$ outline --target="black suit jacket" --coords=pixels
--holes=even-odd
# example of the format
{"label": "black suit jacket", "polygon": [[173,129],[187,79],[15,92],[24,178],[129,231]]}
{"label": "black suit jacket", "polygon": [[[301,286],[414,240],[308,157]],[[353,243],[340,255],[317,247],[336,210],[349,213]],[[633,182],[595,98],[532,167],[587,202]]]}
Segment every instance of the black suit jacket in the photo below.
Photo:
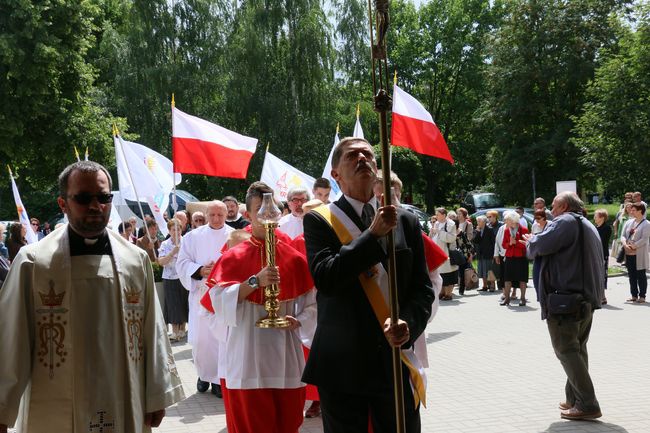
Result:
{"label": "black suit jacket", "polygon": [[[311,211],[304,216],[304,233],[309,265],[317,290],[317,303],[318,309],[317,326],[308,361],[303,376],[303,381],[328,389],[350,393],[371,393],[392,389],[392,365],[390,348],[357,276],[376,264],[387,260],[387,254],[379,241],[366,230],[348,245],[342,246],[333,230],[320,214]],[[408,323],[411,338],[405,347],[410,347],[426,327],[434,298],[434,294],[426,267],[420,227],[415,215],[398,208],[398,222],[395,231],[396,259],[400,318]],[[334,204],[345,212],[359,228],[363,228],[362,222],[348,201],[343,197]]]}

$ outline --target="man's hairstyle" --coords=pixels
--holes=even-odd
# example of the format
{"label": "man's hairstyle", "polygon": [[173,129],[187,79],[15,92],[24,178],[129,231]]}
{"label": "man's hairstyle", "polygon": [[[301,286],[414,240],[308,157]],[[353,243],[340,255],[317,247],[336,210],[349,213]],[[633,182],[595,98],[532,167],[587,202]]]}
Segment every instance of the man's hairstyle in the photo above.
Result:
{"label": "man's hairstyle", "polygon": [[609,216],[608,211],[604,208],[599,208],[594,211],[594,216],[598,216],[607,220]]}
{"label": "man's hairstyle", "polygon": [[448,212],[447,211],[444,207],[438,207],[440,208],[436,208],[435,211],[437,213],[439,213],[443,215],[447,215]]}
{"label": "man's hairstyle", "polygon": [[59,194],[61,198],[65,199],[67,198],[68,182],[70,175],[75,171],[80,171],[83,173],[95,173],[102,171],[107,177],[109,184],[109,190],[112,190],[112,179],[108,171],[101,165],[93,161],[80,161],[69,165],[61,172],[58,179],[59,189]]}
{"label": "man's hairstyle", "polygon": [[525,210],[523,206],[518,206],[514,209],[517,211],[519,211],[524,212]]}
{"label": "man's hairstyle", "polygon": [[237,205],[239,205],[239,203],[235,197],[230,195],[225,197],[220,201],[224,202],[233,202]]}
{"label": "man's hairstyle", "polygon": [[290,188],[287,194],[287,201],[291,201],[294,196],[302,194],[306,195],[306,196],[309,201],[310,197],[309,193],[307,189],[301,186]]}
{"label": "man's hairstyle", "polygon": [[560,193],[556,197],[556,199],[563,203],[567,205],[567,212],[571,212],[579,214],[583,214],[582,213],[584,206],[584,204],[577,194],[573,192],[569,191],[565,191]]}
{"label": "man's hairstyle", "polygon": [[481,221],[483,221],[487,222],[487,217],[484,215],[480,215],[476,217],[477,223]]}
{"label": "man's hairstyle", "polygon": [[358,142],[363,142],[367,144],[372,150],[372,147],[368,141],[362,138],[356,137],[346,137],[339,141],[339,142],[335,148],[332,157],[332,168],[337,168],[339,164],[345,147],[348,145]]}
{"label": "man's hairstyle", "polygon": [[153,219],[147,219],[145,224],[147,229],[148,229],[155,226],[156,227],[158,226],[157,222]]}
{"label": "man's hairstyle", "polygon": [[646,205],[642,202],[637,202],[632,204],[632,207],[641,212],[644,213],[646,212]]}
{"label": "man's hairstyle", "polygon": [[317,188],[331,189],[331,185],[329,179],[321,177],[316,179],[313,185],[313,191]]}
{"label": "man's hairstyle", "polygon": [[541,209],[539,210],[535,210],[533,215],[534,215],[535,218],[539,217],[544,219],[545,220],[547,219],[546,212],[545,210]]}
{"label": "man's hairstyle", "polygon": [[494,216],[495,217],[498,219],[499,215],[498,211],[494,210],[488,210],[485,215],[488,217]]}
{"label": "man's hairstyle", "polygon": [[641,197],[642,197],[642,196],[641,192],[637,191],[636,191],[632,193],[634,194],[632,195],[637,195]]}
{"label": "man's hairstyle", "polygon": [[540,197],[537,197],[534,201],[534,203],[539,202],[540,202],[545,205],[545,201],[544,198]]}
{"label": "man's hairstyle", "polygon": [[273,193],[273,189],[265,183],[260,181],[257,181],[252,184],[249,187],[246,194],[246,208],[249,213],[251,209],[252,200],[256,198],[263,199],[263,193]]}
{"label": "man's hairstyle", "polygon": [[118,232],[121,234],[125,232],[128,229],[132,227],[131,223],[127,221],[122,221],[118,226]]}

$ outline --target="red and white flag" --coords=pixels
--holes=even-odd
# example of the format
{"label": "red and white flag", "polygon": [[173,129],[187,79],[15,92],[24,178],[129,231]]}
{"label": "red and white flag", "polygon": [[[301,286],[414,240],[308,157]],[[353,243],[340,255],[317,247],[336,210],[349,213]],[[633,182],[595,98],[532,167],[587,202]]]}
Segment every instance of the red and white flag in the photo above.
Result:
{"label": "red and white flag", "polygon": [[443,136],[433,120],[431,114],[413,97],[394,84],[393,98],[391,143],[396,146],[409,148],[418,153],[444,159],[453,164],[453,160]]}
{"label": "red and white flag", "polygon": [[197,117],[186,114],[172,106],[172,148],[174,171],[178,173],[199,174],[218,177],[235,178],[245,179],[251,158],[256,149],[257,139],[242,135]]}

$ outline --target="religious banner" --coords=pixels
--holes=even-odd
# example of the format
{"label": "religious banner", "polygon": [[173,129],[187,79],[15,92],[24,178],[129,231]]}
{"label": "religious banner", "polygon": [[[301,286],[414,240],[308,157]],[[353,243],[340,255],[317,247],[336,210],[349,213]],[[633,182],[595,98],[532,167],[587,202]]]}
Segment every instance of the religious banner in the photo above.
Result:
{"label": "religious banner", "polygon": [[304,173],[267,151],[264,162],[260,180],[265,183],[273,189],[275,193],[275,197],[280,200],[286,201],[288,191],[293,188],[298,187],[304,187],[310,192],[316,179]]}
{"label": "religious banner", "polygon": [[359,138],[363,138],[365,139],[363,130],[360,121],[360,107],[358,103],[356,113],[356,121],[352,137]]}
{"label": "religious banner", "polygon": [[12,173],[11,169],[7,165],[9,172],[11,181],[11,185],[18,215],[19,222],[26,228],[26,232],[25,237],[28,244],[34,243],[38,242],[38,238],[36,234],[32,228],[30,223],[30,219],[24,206],[23,205],[19,192]]}
{"label": "religious banner", "polygon": [[140,144],[123,140],[119,134],[115,134],[114,139],[117,167],[119,190],[122,198],[134,201],[143,201],[148,204],[161,232],[165,236],[169,233],[162,213],[168,208],[170,194],[174,185],[180,183],[181,175],[177,173],[172,177],[172,162],[160,154]]}
{"label": "religious banner", "polygon": [[332,158],[334,150],[340,140],[339,137],[339,127],[337,123],[337,127],[333,145],[328,157],[325,167],[323,171],[322,177],[328,179],[330,182],[331,187],[330,198],[331,201],[335,201],[341,196],[342,192],[338,184],[334,179],[331,174],[332,164]]}

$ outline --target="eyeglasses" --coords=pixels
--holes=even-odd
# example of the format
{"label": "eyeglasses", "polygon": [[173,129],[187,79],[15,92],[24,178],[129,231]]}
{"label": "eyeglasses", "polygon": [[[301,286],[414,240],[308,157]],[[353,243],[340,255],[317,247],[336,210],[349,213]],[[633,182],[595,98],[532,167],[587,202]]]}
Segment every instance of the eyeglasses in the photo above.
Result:
{"label": "eyeglasses", "polygon": [[39,224],[37,223],[31,223],[32,226],[39,226]]}
{"label": "eyeglasses", "polygon": [[298,198],[292,198],[290,201],[295,204],[304,203],[308,201],[306,198],[302,199]]}
{"label": "eyeglasses", "polygon": [[113,194],[109,193],[92,194],[86,193],[81,193],[73,195],[67,197],[71,198],[79,204],[82,205],[89,205],[95,197],[100,204],[106,204],[111,203],[113,198]]}

